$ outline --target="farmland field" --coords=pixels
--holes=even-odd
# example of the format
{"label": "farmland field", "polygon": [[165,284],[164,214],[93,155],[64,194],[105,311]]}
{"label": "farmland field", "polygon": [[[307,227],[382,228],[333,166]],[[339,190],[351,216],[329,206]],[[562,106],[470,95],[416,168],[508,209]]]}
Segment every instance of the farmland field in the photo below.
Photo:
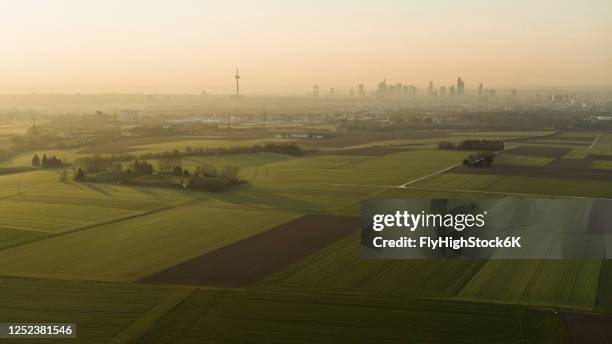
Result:
{"label": "farmland field", "polygon": [[145,283],[198,285],[235,288],[246,287],[262,279],[268,275],[340,239],[350,233],[360,230],[361,221],[359,217],[354,217],[323,215],[306,215],[253,236],[223,247],[170,268],[156,273],[140,280]]}
{"label": "farmland field", "polygon": [[159,322],[157,327],[141,340],[142,343],[195,343],[203,340],[211,342],[225,342],[237,338],[249,338],[255,342],[290,342],[294,343],[335,342],[386,343],[409,342],[445,343],[454,342],[519,343],[525,341],[544,343],[561,343],[564,337],[553,312],[483,305],[428,301],[388,300],[376,298],[333,296],[319,294],[291,293],[274,293],[199,290],[190,295],[181,305],[170,312]]}
{"label": "farmland field", "polygon": [[[560,315],[550,310],[550,306],[582,311],[612,312],[612,303],[606,292],[612,281],[610,264],[604,261],[365,260],[361,257],[360,234],[338,222],[338,237],[320,223],[308,233],[309,227],[298,225],[303,218],[341,218],[336,215],[358,216],[363,198],[560,197],[612,197],[607,179],[544,177],[506,172],[496,175],[451,172],[471,151],[436,149],[436,141],[510,137],[522,140],[553,132],[474,132],[439,133],[438,139],[405,134],[400,140],[368,141],[363,137],[338,139],[316,152],[299,157],[270,153],[183,157],[182,166],[192,171],[203,165],[240,167],[239,177],[249,182],[222,192],[198,192],[177,187],[152,187],[127,184],[59,181],[60,170],[44,170],[0,176],[0,261],[1,289],[8,306],[3,318],[28,321],[69,318],[78,312],[77,302],[91,309],[78,328],[95,342],[162,342],[193,343],[205,340],[224,342],[234,338],[265,338],[269,342],[309,342],[307,338],[354,342],[394,342],[408,338],[439,342],[473,342],[474,338],[488,343],[565,342],[566,330]],[[524,140],[507,144],[512,150],[498,156],[492,168],[506,171],[580,170],[587,174],[606,174],[606,161],[587,158],[589,154],[603,154],[601,150],[561,146],[562,142],[593,142],[598,135],[581,136],[573,132],[525,146]],[[186,146],[254,144],[271,138],[259,137],[236,140],[223,138],[169,139],[163,142],[123,142],[103,149],[158,151]],[[6,164],[27,166],[31,154],[26,152]],[[43,307],[39,310],[17,299],[31,297]],[[601,135],[595,146],[605,149],[607,136]],[[339,338],[337,333],[351,333],[354,337]],[[319,240],[324,230],[329,240]],[[295,243],[286,242],[292,237],[300,237]],[[277,236],[279,230],[293,235]],[[444,331],[440,331],[439,322],[445,322]]]}
{"label": "farmland field", "polygon": [[270,213],[264,212],[212,209],[200,204],[159,211],[143,216],[134,217],[124,221],[92,227],[71,233],[0,251],[0,270],[14,275],[25,276],[38,276],[74,279],[103,280],[131,280],[139,278],[236,241],[273,227],[295,217],[295,214],[282,212]]}
{"label": "farmland field", "polygon": [[[77,342],[88,343],[106,343],[112,340],[119,342],[128,342],[140,337],[159,318],[185,296],[185,290],[163,288],[130,284],[117,284],[94,282],[50,280],[42,279],[24,279],[5,277],[0,277],[0,302],[2,306],[0,322],[39,322],[45,319],[66,323],[78,321],[77,330]],[[19,343],[39,343],[41,339],[27,340],[20,339]],[[45,343],[58,343],[62,340],[52,341],[46,338]]]}

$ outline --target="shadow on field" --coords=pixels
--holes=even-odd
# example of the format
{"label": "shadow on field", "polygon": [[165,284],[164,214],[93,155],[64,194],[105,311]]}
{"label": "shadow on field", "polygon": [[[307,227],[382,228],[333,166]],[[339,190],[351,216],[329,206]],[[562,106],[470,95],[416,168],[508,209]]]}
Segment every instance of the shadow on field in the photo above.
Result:
{"label": "shadow on field", "polygon": [[287,195],[276,192],[272,192],[268,189],[262,188],[247,184],[232,189],[225,192],[215,193],[207,193],[207,198],[239,205],[251,206],[264,206],[278,209],[295,210],[304,210],[319,211],[323,210],[321,204],[316,202],[308,201],[294,197],[288,197]]}
{"label": "shadow on field", "polygon": [[105,189],[93,183],[82,183],[80,184],[86,187],[86,188],[104,195],[105,196],[110,197],[114,197],[112,193]]}
{"label": "shadow on field", "polygon": [[179,264],[141,279],[140,283],[191,285],[231,288],[243,288],[263,279],[277,271],[337,241],[355,231],[359,230],[361,223],[360,217],[354,217],[334,215],[319,215],[309,214],[290,221],[268,230]]}

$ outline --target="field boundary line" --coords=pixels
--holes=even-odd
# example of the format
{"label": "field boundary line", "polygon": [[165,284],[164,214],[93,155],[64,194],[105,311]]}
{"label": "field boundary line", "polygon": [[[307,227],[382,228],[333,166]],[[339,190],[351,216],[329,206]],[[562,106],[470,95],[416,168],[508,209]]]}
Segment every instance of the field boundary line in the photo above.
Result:
{"label": "field boundary line", "polygon": [[527,196],[531,197],[534,196],[548,198],[558,198],[581,199],[611,200],[612,198],[596,197],[581,196],[559,195],[540,194],[524,193],[509,192],[493,191],[477,190],[461,189],[454,189],[436,188],[408,186],[402,188],[409,189],[419,190],[440,191],[447,192],[470,193],[474,193],[491,194],[505,196]]}
{"label": "field boundary line", "polygon": [[107,343],[121,343],[134,342],[142,338],[165,316],[174,309],[184,300],[193,293],[193,290],[184,289],[178,289],[176,292],[161,298],[150,306],[142,315],[124,327],[111,338]]}
{"label": "field boundary line", "polygon": [[28,228],[24,228],[8,227],[0,226],[0,230],[10,231],[19,232],[29,232],[45,234],[49,234],[51,235],[56,233],[48,230],[38,229]]}
{"label": "field boundary line", "polygon": [[591,150],[597,142],[602,134],[600,132],[600,135],[599,133],[597,137],[596,137],[588,148],[588,150]]}
{"label": "field boundary line", "polygon": [[58,237],[65,235],[71,234],[85,230],[91,229],[97,227],[117,223],[123,221],[141,217],[158,213],[178,208],[203,199],[201,196],[197,198],[181,203],[158,208],[146,211],[138,212],[138,213],[101,222],[91,224],[80,227],[75,228],[70,230],[46,236],[30,241],[0,248],[0,251],[16,247],[33,243],[42,240],[52,239]]}
{"label": "field boundary line", "polygon": [[389,188],[395,188],[398,186],[392,185],[381,185],[365,184],[361,184],[339,183],[335,183],[315,182],[304,182],[300,183],[295,183],[292,185],[305,185],[303,184],[312,185],[317,185],[338,186],[348,186],[361,187],[382,188],[386,189]]}
{"label": "field boundary line", "polygon": [[414,183],[425,179],[433,176],[447,171],[451,169],[460,165],[461,164],[456,164],[454,165],[453,165],[444,169],[440,170],[430,174],[413,180],[398,186],[396,187],[403,188],[404,188]]}

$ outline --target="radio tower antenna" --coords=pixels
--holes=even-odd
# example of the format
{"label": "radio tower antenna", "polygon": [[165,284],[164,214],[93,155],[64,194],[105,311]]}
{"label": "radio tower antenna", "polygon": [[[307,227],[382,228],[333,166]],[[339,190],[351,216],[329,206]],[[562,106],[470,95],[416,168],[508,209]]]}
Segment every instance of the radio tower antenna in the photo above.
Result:
{"label": "radio tower antenna", "polygon": [[236,97],[239,97],[239,81],[240,77],[239,70],[237,67],[235,77],[234,77],[236,80]]}

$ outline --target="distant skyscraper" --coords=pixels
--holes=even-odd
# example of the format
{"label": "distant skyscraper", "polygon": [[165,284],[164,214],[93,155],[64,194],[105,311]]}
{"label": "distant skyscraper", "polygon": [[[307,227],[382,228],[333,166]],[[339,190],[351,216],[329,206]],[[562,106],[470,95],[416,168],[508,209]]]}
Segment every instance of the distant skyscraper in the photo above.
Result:
{"label": "distant skyscraper", "polygon": [[330,88],[330,95],[333,96],[335,95],[335,89],[334,88]]}
{"label": "distant skyscraper", "polygon": [[481,96],[483,95],[483,84],[482,81],[479,85],[478,90],[478,95]]}
{"label": "distant skyscraper", "polygon": [[442,97],[446,96],[446,88],[445,86],[441,86],[440,89],[440,96]]}
{"label": "distant skyscraper", "polygon": [[449,89],[450,96],[453,97],[455,96],[455,85],[451,85]]}
{"label": "distant skyscraper", "polygon": [[514,97],[518,96],[517,95],[516,89],[512,89],[512,96]]}
{"label": "distant skyscraper", "polygon": [[461,77],[458,77],[457,82],[457,94],[459,95],[463,95],[464,93],[465,88],[465,84]]}
{"label": "distant skyscraper", "polygon": [[236,80],[236,97],[239,97],[239,79],[241,78],[239,73],[239,69],[237,67],[235,77],[234,77]]}
{"label": "distant skyscraper", "polygon": [[380,95],[384,95],[387,93],[387,89],[388,87],[386,82],[386,78],[378,84],[377,93]]}
{"label": "distant skyscraper", "polygon": [[365,91],[363,83],[362,85],[361,83],[358,87],[358,95],[362,97],[365,96]]}
{"label": "distant skyscraper", "polygon": [[313,89],[312,93],[313,97],[319,97],[319,85],[313,85]]}
{"label": "distant skyscraper", "polygon": [[432,81],[429,82],[428,93],[430,96],[433,95],[434,91],[434,86]]}

